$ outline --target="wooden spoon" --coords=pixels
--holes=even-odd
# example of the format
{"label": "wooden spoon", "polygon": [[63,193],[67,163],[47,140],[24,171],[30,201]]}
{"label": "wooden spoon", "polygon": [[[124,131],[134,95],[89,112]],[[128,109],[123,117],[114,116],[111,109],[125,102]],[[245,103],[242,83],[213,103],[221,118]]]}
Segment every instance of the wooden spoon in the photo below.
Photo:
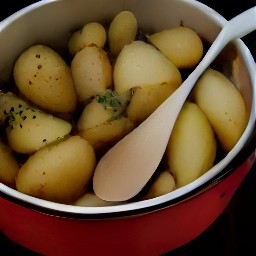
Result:
{"label": "wooden spoon", "polygon": [[235,38],[243,37],[256,29],[256,6],[235,17],[226,23],[206,54],[202,60],[196,68],[176,91],[162,104],[142,123],[134,130],[121,140],[104,155],[99,162],[94,173],[93,184],[94,191],[98,197],[108,201],[123,201],[131,198],[138,194],[148,181],[157,168],[165,152],[170,135],[180,111],[187,97],[198,79],[229,41]]}

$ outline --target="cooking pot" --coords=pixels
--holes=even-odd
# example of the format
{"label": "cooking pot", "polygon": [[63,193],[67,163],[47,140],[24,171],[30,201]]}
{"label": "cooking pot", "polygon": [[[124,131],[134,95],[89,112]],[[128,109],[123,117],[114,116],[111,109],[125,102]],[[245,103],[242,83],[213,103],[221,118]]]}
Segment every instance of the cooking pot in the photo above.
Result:
{"label": "cooking pot", "polygon": [[[184,187],[168,194],[152,199],[113,206],[97,207],[82,207],[60,204],[39,199],[21,193],[1,183],[0,188],[0,230],[9,238],[19,244],[33,251],[46,255],[159,255],[172,250],[194,239],[211,225],[225,209],[239,186],[250,170],[255,161],[255,140],[256,136],[255,121],[255,103],[256,91],[255,64],[250,52],[241,40],[235,40],[224,49],[222,56],[224,68],[228,75],[240,89],[250,111],[250,118],[247,128],[235,148],[235,154],[220,161],[221,170],[217,172],[208,172],[195,181]],[[221,15],[200,2],[187,0],[55,0],[44,0],[31,5],[12,15],[0,23],[0,83],[6,83],[11,77],[13,65],[19,54],[32,44],[39,43],[46,44],[61,51],[65,51],[71,33],[86,23],[91,21],[108,22],[121,10],[129,10],[134,13],[141,28],[146,31],[157,31],[182,24],[196,30],[205,41],[212,42],[226,21]]]}

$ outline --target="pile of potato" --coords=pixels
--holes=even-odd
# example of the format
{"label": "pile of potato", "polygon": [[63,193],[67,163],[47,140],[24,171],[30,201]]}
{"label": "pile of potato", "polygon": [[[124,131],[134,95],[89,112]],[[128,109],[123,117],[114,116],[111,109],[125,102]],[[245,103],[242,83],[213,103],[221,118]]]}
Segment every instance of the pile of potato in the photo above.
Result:
{"label": "pile of potato", "polygon": [[[98,160],[107,150],[142,122],[167,98],[182,84],[184,70],[192,70],[204,55],[204,45],[199,35],[190,28],[182,26],[145,34],[142,40],[138,35],[140,30],[135,15],[129,11],[122,11],[115,16],[108,27],[96,22],[85,24],[83,28],[72,33],[67,47],[71,58],[70,63],[49,46],[37,44],[30,47],[19,56],[14,66],[13,75],[16,91],[0,91],[0,123],[2,132],[0,143],[0,181],[25,194],[51,201],[82,206],[100,206],[114,204],[102,200],[93,193],[92,184],[93,173]],[[235,85],[219,71],[209,68],[198,81],[183,107],[176,122],[160,167],[142,192],[137,196],[136,200],[148,199],[166,194],[195,180],[215,164],[218,151],[229,152],[239,139],[247,124],[248,114],[244,100]]]}

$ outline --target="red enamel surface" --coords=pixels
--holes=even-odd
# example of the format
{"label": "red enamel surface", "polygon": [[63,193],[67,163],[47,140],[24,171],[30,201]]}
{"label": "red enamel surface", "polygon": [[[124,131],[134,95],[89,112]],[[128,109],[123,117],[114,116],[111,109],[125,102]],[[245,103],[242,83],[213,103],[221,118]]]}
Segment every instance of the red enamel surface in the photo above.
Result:
{"label": "red enamel surface", "polygon": [[87,255],[158,255],[172,250],[194,239],[211,225],[222,212],[230,201],[237,188],[249,171],[252,165],[252,159],[248,158],[239,168],[221,182],[209,190],[195,197],[165,209],[139,216],[135,216],[110,220],[82,220],[65,218],[52,216],[37,212],[17,205],[0,197],[0,225],[1,229],[9,238],[17,243],[34,251],[47,255]]}

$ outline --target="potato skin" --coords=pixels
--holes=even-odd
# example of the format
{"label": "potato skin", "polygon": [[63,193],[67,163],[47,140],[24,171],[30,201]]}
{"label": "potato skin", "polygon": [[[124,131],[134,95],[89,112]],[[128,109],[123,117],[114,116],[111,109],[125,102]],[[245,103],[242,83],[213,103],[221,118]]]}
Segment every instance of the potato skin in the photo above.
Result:
{"label": "potato skin", "polygon": [[15,178],[18,172],[20,167],[15,157],[14,156],[12,151],[11,148],[0,139],[0,182],[1,182],[13,188],[15,188]]}
{"label": "potato skin", "polygon": [[33,45],[22,53],[17,60],[15,64],[13,73],[16,85],[22,94],[33,103],[41,108],[54,112],[66,113],[67,112],[73,112],[77,106],[77,98],[70,69],[69,67],[58,53],[49,47],[44,45]]}
{"label": "potato skin", "polygon": [[217,145],[213,130],[209,122],[199,107],[196,104],[186,101],[177,119],[168,143],[166,151],[166,155],[170,170],[174,176],[177,188],[181,187],[193,181],[198,178],[213,166],[216,154]]}
{"label": "potato skin", "polygon": [[146,195],[144,195],[142,199],[144,200],[153,198],[161,196],[175,190],[175,181],[172,175],[169,170],[164,170],[159,174],[153,182],[153,183],[147,192]]}
{"label": "potato skin", "polygon": [[117,58],[115,63],[113,75],[114,79],[114,86],[117,93],[121,94],[136,86],[141,86],[156,84],[169,84],[175,86],[179,86],[182,81],[181,75],[179,71],[176,66],[171,63],[162,53],[153,46],[149,44],[142,41],[135,41],[130,44],[125,46],[120,53]]}
{"label": "potato skin", "polygon": [[76,135],[57,143],[45,146],[31,156],[29,158],[23,165],[18,173],[16,181],[17,190],[21,192],[32,196],[51,201],[63,203],[70,203],[76,200],[84,194],[91,179],[93,174],[96,162],[95,154],[92,146],[87,141]]}
{"label": "potato skin", "polygon": [[117,142],[130,132],[135,128],[134,124],[126,117],[122,117],[120,118],[115,120],[107,121],[87,129],[83,130],[82,130],[78,133],[91,144],[95,150],[102,150],[104,151]]}
{"label": "potato skin", "polygon": [[114,18],[111,23],[109,27],[108,34],[108,39],[110,50],[111,53],[116,56],[120,53],[124,46],[134,41],[137,33],[138,26],[136,18],[132,12],[128,11],[120,11]]}
{"label": "potato skin", "polygon": [[203,55],[203,44],[201,39],[195,31],[188,27],[181,26],[174,28],[166,29],[151,35],[147,39],[166,56],[176,67],[181,68],[191,68],[195,66],[199,62]]}
{"label": "potato skin", "polygon": [[90,46],[95,45],[100,48],[103,48],[106,42],[107,37],[105,28],[100,23],[96,22],[86,23],[80,30],[74,32],[71,37],[68,44],[68,48],[71,55],[74,56],[78,51],[87,46]]}
{"label": "potato skin", "polygon": [[130,103],[127,108],[127,115],[130,120],[137,125],[144,121],[147,117],[155,111],[157,107],[159,107],[178,87],[179,86],[174,86],[170,84],[156,84],[152,85],[147,85],[140,87],[136,87],[132,89],[132,97]]}
{"label": "potato skin", "polygon": [[87,193],[77,200],[74,204],[75,206],[86,207],[95,207],[110,206],[119,204],[121,203],[108,201],[103,200],[97,196],[96,197],[95,193],[90,192],[88,193]]}
{"label": "potato skin", "polygon": [[90,47],[86,47],[79,51],[74,57],[71,63],[71,69],[74,82],[77,93],[80,101],[84,101],[94,96],[98,93],[102,92],[106,89],[111,86],[112,82],[112,67],[110,63],[109,59],[105,51],[101,49],[96,46],[92,46]]}
{"label": "potato skin", "polygon": [[72,129],[72,125],[68,122],[54,116],[41,111],[32,107],[23,107],[18,109],[14,109],[10,116],[9,124],[6,128],[6,134],[8,142],[11,148],[15,151],[19,153],[31,154],[42,147],[59,139],[64,137],[70,133]]}
{"label": "potato skin", "polygon": [[199,106],[206,116],[211,124],[221,145],[226,152],[230,151],[238,141],[246,127],[249,115],[243,98],[240,92],[231,81],[218,71],[212,69],[208,69],[199,80],[193,90],[192,95],[194,101]]}

